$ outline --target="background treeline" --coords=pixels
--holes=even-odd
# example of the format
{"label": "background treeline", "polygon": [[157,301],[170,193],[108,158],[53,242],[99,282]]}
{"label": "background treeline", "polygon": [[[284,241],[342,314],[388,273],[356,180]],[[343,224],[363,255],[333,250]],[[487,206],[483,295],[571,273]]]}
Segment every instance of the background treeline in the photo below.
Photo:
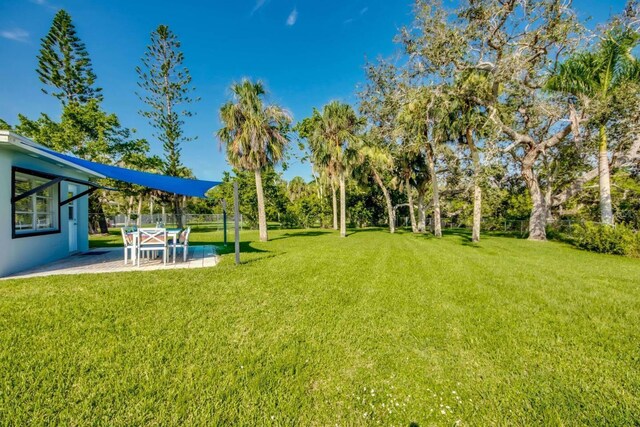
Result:
{"label": "background treeline", "polygon": [[[268,115],[270,109],[281,111],[281,107],[264,104],[265,94],[262,84],[245,81],[234,86],[234,115],[224,106],[220,113],[224,126],[218,134],[237,170],[273,176],[272,167],[283,159],[283,144],[295,137],[313,169],[313,180],[306,183],[297,178],[286,184],[279,177],[268,178],[266,202],[262,183],[255,183],[256,198],[248,197],[244,211],[250,213],[255,202],[261,234],[266,241],[266,219],[296,226],[316,225],[338,229],[343,237],[347,226],[385,225],[394,233],[399,217],[407,218],[413,233],[431,232],[441,237],[443,224],[472,227],[473,241],[479,241],[481,229],[512,229],[514,224],[531,240],[546,240],[549,233],[569,232],[581,246],[604,252],[637,253],[638,237],[640,195],[640,63],[636,56],[639,39],[640,11],[634,0],[608,22],[592,31],[584,28],[570,2],[551,0],[469,1],[451,9],[438,0],[417,0],[413,24],[401,29],[396,39],[399,46],[397,55],[366,64],[366,81],[359,87],[357,108],[334,100],[291,127],[291,118],[284,113],[279,121]],[[249,177],[237,171],[246,192],[253,192]]]}

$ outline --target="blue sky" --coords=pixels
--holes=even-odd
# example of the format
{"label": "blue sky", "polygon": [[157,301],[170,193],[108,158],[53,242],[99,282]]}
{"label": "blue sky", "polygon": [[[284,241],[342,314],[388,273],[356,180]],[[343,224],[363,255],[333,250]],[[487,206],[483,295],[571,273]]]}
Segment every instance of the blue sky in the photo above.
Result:
{"label": "blue sky", "polygon": [[[191,108],[197,114],[186,121],[186,135],[199,137],[196,141],[183,144],[183,163],[203,179],[221,179],[223,171],[230,170],[213,134],[219,128],[218,109],[229,97],[228,85],[245,77],[264,80],[270,93],[270,100],[288,109],[296,120],[308,116],[314,106],[320,107],[332,99],[355,103],[355,88],[364,79],[363,68],[365,60],[392,54],[396,49],[393,38],[401,26],[411,21],[411,0],[208,0],[178,2],[169,0],[144,1],[118,0],[0,0],[0,53],[4,63],[0,68],[0,117],[14,124],[19,112],[35,119],[42,111],[58,118],[60,110],[57,99],[43,93],[35,71],[40,40],[47,32],[56,11],[62,7],[71,14],[80,37],[85,42],[105,97],[104,109],[117,114],[124,126],[137,129],[139,136],[149,139],[154,153],[161,154],[161,148],[152,136],[152,130],[138,112],[143,106],[135,94],[137,78],[135,70],[148,44],[150,32],[160,24],[168,24],[181,40],[187,66],[190,70],[201,101]],[[593,17],[592,23],[605,21],[612,13],[618,13],[624,5],[624,0],[573,0],[581,18]],[[289,179],[297,175],[310,178],[310,168],[293,157],[284,176]]]}

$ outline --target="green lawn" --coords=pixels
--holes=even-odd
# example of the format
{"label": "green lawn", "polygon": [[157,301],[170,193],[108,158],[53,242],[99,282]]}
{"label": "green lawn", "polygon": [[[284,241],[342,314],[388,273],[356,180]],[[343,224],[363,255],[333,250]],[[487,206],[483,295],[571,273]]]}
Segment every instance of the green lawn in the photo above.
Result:
{"label": "green lawn", "polygon": [[[42,278],[0,282],[0,424],[123,425],[394,425],[543,425],[636,425],[640,423],[640,260],[586,253],[560,243],[539,243],[503,237],[488,237],[474,246],[465,232],[451,231],[441,240],[404,233],[392,235],[380,230],[361,230],[342,240],[333,231],[272,231],[270,243],[243,242],[243,266],[233,266],[233,255],[225,255],[220,265],[211,269]],[[201,243],[219,243],[222,234],[199,231],[192,238]],[[112,245],[116,238],[103,238],[95,244]],[[256,239],[257,233],[246,232],[244,239]]]}

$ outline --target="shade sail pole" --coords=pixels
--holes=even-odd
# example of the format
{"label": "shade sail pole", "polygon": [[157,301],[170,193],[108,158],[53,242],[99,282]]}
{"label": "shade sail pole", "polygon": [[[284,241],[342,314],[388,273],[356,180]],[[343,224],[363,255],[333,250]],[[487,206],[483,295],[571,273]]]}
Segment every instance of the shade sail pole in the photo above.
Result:
{"label": "shade sail pole", "polygon": [[226,247],[227,243],[227,211],[226,200],[222,198],[221,204],[222,202],[223,224],[224,244]]}
{"label": "shade sail pole", "polygon": [[236,265],[240,265],[240,241],[239,218],[239,208],[238,185],[237,180],[235,180],[233,184],[234,194],[234,215],[235,237],[235,261]]}

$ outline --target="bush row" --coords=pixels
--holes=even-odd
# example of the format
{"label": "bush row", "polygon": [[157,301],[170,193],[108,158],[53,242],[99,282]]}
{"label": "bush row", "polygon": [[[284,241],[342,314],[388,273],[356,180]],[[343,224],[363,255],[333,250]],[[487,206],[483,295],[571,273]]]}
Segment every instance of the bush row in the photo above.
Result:
{"label": "bush row", "polygon": [[623,225],[611,226],[593,223],[585,223],[583,224],[574,226],[572,235],[574,243],[579,247],[593,252],[640,257],[640,234]]}

